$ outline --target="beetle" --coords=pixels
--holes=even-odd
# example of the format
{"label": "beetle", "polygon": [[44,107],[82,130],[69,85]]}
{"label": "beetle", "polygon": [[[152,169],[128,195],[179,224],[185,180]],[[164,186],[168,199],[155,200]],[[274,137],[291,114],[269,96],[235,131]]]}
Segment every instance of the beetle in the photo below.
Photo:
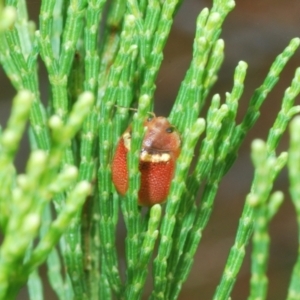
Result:
{"label": "beetle", "polygon": [[[138,195],[138,204],[142,206],[151,206],[158,203],[163,203],[167,198],[174,173],[177,159],[180,153],[181,147],[181,138],[178,132],[165,117],[156,117],[155,116],[147,119],[144,123],[146,130],[144,138],[142,142],[142,148],[140,152],[139,163],[139,170],[141,174],[141,183]],[[112,180],[118,193],[124,196],[128,189],[127,153],[130,149],[131,141],[131,133],[132,129],[130,125],[123,134],[118,142],[112,162]]]}

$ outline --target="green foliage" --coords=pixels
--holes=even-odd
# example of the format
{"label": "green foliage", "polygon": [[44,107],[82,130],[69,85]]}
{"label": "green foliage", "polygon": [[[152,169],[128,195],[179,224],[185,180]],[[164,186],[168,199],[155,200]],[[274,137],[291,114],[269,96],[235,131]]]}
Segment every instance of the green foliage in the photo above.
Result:
{"label": "green foliage", "polygon": [[[14,299],[23,285],[27,283],[30,299],[43,299],[43,283],[38,272],[38,266],[47,263],[49,283],[60,299],[141,299],[148,274],[149,265],[153,264],[153,286],[150,299],[177,299],[183,284],[187,279],[204,230],[209,220],[221,180],[234,163],[243,140],[260,115],[260,107],[279,79],[280,74],[300,44],[297,37],[278,55],[264,81],[254,92],[242,121],[237,123],[236,118],[239,102],[243,92],[247,66],[246,62],[239,62],[234,74],[232,91],[227,93],[223,105],[219,94],[213,95],[206,116],[202,110],[209,97],[224,57],[224,42],[220,37],[223,22],[235,5],[234,0],[214,0],[211,9],[205,8],[198,16],[191,63],[182,82],[169,119],[182,134],[182,146],[166,205],[155,204],[150,208],[141,209],[137,204],[140,182],[139,161],[141,145],[145,131],[143,124],[154,104],[155,83],[163,58],[163,51],[176,13],[182,1],[176,0],[127,0],[69,0],[42,0],[37,31],[28,18],[26,0],[6,0],[6,7],[0,0],[0,63],[17,92],[8,122],[0,134],[0,228],[3,238],[0,248],[0,299]],[[291,145],[289,151],[276,156],[276,148],[291,119],[300,109],[294,102],[300,91],[300,69],[297,69],[294,77],[282,100],[282,106],[265,142],[257,139],[252,143],[252,159],[255,172],[250,192],[246,198],[233,246],[230,251],[221,280],[213,296],[214,300],[229,299],[245,255],[246,247],[252,237],[252,261],[250,299],[266,299],[268,283],[267,272],[270,238],[268,232],[269,224],[284,200],[281,191],[272,192],[274,181],[287,162],[289,171],[291,196],[295,207],[300,233],[299,177],[300,122],[297,116],[291,123]],[[117,193],[111,179],[111,161],[118,139],[130,122],[132,126],[132,140],[128,158],[129,188],[124,198]],[[28,121],[31,150],[24,175],[18,173],[13,163]],[[122,214],[126,229],[126,271],[121,272],[116,244],[116,228]],[[38,78],[38,56],[46,66],[51,92],[45,106],[41,101]],[[287,300],[300,299],[300,260],[299,256],[293,271]],[[132,107],[137,107],[136,112],[130,113]],[[200,202],[196,199],[201,189]]]}

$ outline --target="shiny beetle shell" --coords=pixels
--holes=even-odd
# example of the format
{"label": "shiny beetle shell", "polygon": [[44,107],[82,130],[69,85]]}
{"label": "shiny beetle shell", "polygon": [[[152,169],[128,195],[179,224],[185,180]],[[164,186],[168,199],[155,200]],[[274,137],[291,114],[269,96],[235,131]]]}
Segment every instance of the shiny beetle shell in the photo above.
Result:
{"label": "shiny beetle shell", "polygon": [[[180,153],[181,140],[179,134],[165,117],[156,117],[145,120],[144,125],[147,129],[142,144],[142,149],[140,153],[139,168],[141,175],[141,184],[138,196],[139,205],[147,206],[151,206],[157,203],[163,203],[166,199],[168,195],[172,179],[174,174],[176,161]],[[128,186],[127,153],[130,149],[131,137],[131,127],[128,127],[119,141],[114,156],[112,163],[112,180],[118,192],[123,196],[127,192]]]}

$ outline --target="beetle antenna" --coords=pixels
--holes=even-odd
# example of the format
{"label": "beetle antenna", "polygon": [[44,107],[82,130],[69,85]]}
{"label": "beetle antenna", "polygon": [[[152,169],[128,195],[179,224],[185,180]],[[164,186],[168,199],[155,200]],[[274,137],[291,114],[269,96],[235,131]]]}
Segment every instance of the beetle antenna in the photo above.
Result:
{"label": "beetle antenna", "polygon": [[153,112],[148,112],[148,113],[151,117],[156,118],[156,114]]}
{"label": "beetle antenna", "polygon": [[138,109],[136,108],[134,108],[122,106],[115,104],[114,106],[117,108],[121,108],[126,109],[137,112]]}
{"label": "beetle antenna", "polygon": [[[122,108],[137,112],[139,110],[136,108],[134,108],[122,106],[115,104],[114,106],[117,108]],[[147,112],[147,115],[148,113],[151,117],[156,118],[156,114],[153,112]]]}

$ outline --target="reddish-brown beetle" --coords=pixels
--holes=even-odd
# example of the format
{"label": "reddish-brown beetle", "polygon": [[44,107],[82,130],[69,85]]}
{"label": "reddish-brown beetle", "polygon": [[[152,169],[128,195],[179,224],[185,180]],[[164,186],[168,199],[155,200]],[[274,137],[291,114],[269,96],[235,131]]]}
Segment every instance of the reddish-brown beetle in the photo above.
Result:
{"label": "reddish-brown beetle", "polygon": [[[139,205],[147,206],[151,206],[157,203],[162,203],[166,200],[174,173],[176,161],[180,153],[181,140],[179,134],[165,117],[154,117],[147,119],[144,123],[146,131],[142,144],[142,149],[140,153],[139,170],[141,174],[141,184],[138,196],[138,201]],[[127,153],[130,149],[131,139],[131,127],[128,127],[118,143],[112,163],[112,179],[117,191],[122,195],[126,194],[128,187]]]}

